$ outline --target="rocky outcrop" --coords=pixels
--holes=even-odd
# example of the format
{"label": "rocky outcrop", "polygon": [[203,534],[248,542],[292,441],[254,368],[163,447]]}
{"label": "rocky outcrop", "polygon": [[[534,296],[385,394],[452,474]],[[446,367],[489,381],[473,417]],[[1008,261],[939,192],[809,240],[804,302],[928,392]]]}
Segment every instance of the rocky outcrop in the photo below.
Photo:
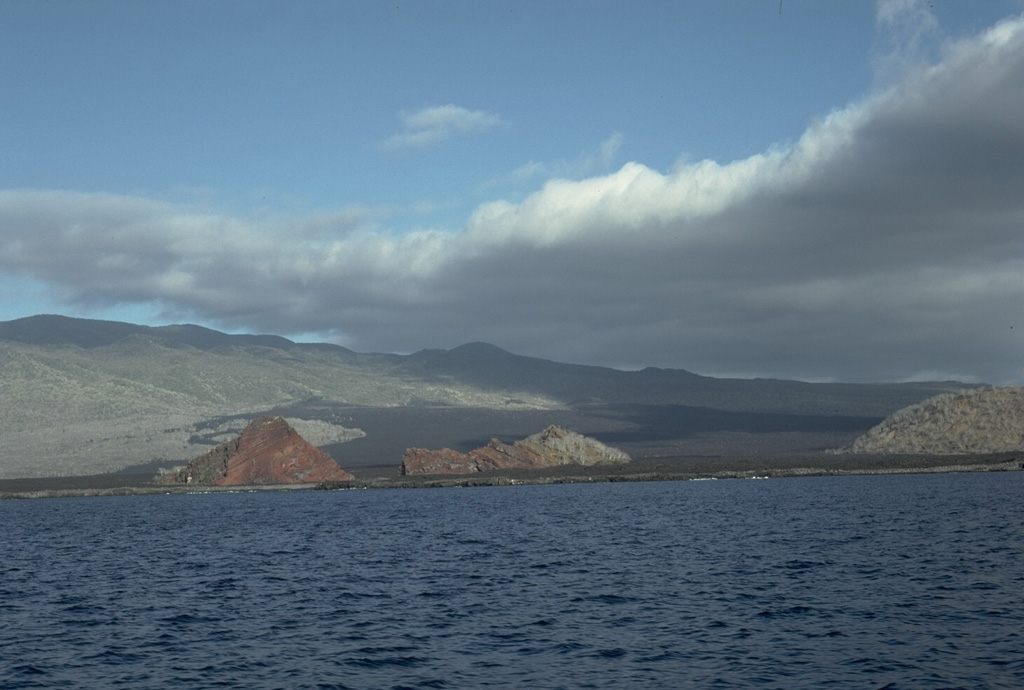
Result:
{"label": "rocky outcrop", "polygon": [[262,417],[251,422],[240,435],[218,446],[204,455],[198,457],[169,477],[170,483],[207,484],[222,486],[263,485],[350,481],[355,477],[342,469],[331,456],[308,443],[281,417]]}
{"label": "rocky outcrop", "polygon": [[934,455],[1000,453],[1024,450],[1024,387],[1003,387],[978,389],[952,394],[939,395],[898,411],[857,439],[848,447],[834,452],[889,454],[929,454]]}
{"label": "rocky outcrop", "polygon": [[399,471],[399,475],[467,474],[489,470],[516,469],[535,469],[570,464],[585,465],[616,464],[629,462],[629,456],[620,450],[609,447],[596,440],[553,425],[543,431],[509,445],[493,438],[486,446],[464,453],[450,449],[430,450],[419,448],[410,448],[405,453]]}

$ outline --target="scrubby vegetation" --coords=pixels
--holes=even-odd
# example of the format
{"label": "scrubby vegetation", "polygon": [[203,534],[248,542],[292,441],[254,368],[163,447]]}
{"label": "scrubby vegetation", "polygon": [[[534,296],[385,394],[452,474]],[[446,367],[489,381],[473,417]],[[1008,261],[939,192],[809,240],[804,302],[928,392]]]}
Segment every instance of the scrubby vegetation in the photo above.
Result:
{"label": "scrubby vegetation", "polygon": [[856,453],[935,454],[996,453],[1024,450],[1024,388],[1016,387],[978,389],[936,396],[897,411],[842,451]]}
{"label": "scrubby vegetation", "polygon": [[[0,417],[4,426],[0,439],[0,478],[82,475],[113,471],[159,458],[186,461],[208,450],[210,441],[199,434],[209,420],[236,417],[230,432],[237,432],[248,420],[271,409],[319,399],[340,405],[398,407],[429,399],[433,405],[466,406],[509,410],[551,409],[563,406],[545,396],[521,392],[491,391],[456,381],[426,381],[398,370],[392,362],[312,348],[284,350],[258,346],[231,346],[205,351],[134,334],[113,344],[91,348],[62,344],[51,346],[0,341]],[[316,445],[335,444],[363,436],[362,431],[315,420],[292,420]]]}

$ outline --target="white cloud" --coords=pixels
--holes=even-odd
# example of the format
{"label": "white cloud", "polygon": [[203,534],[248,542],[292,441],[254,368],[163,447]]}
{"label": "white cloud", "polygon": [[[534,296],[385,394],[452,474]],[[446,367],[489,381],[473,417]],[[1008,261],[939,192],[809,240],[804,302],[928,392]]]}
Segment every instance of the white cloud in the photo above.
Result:
{"label": "white cloud", "polygon": [[[1020,359],[1024,338],[1024,144],[1024,20],[1016,19],[946,48],[940,63],[912,71],[889,89],[813,123],[795,145],[734,162],[697,161],[662,173],[634,161],[584,180],[553,179],[520,202],[496,201],[480,205],[461,232],[390,232],[372,211],[357,207],[314,217],[234,217],[137,197],[30,190],[0,191],[0,269],[50,284],[72,304],[152,303],[226,327],[268,332],[334,334],[356,349],[405,351],[485,339],[514,351],[565,360],[620,365],[679,366],[699,371],[845,380],[909,379],[943,371],[998,383],[1024,380]],[[424,112],[408,120],[408,131],[457,133],[456,116]],[[617,156],[620,139],[612,136],[601,149],[607,162]]]}
{"label": "white cloud", "polygon": [[934,58],[941,42],[941,34],[938,21],[932,12],[931,3],[925,0],[878,0],[876,8],[876,22],[880,40],[875,61],[876,80],[883,84],[896,82],[911,70],[929,64]]}
{"label": "white cloud", "polygon": [[525,181],[543,176],[547,173],[548,167],[544,164],[538,161],[531,161],[515,169],[509,174],[509,178],[515,181]]}
{"label": "white cloud", "polygon": [[561,160],[542,162],[534,160],[519,166],[503,177],[490,180],[481,186],[481,191],[511,187],[519,189],[526,185],[536,184],[536,180],[547,178],[568,179],[578,179],[609,172],[615,162],[624,140],[620,133],[613,133],[595,148],[581,152],[577,157],[571,160]]}
{"label": "white cloud", "polygon": [[572,166],[579,177],[601,173],[610,169],[623,143],[623,136],[616,132],[603,141],[596,152],[583,154]]}
{"label": "white cloud", "polygon": [[440,144],[455,136],[465,137],[473,136],[493,128],[501,124],[501,119],[496,115],[482,111],[471,111],[462,107],[450,104],[441,106],[428,107],[412,113],[402,113],[402,129],[383,142],[382,148],[389,151],[410,148],[424,148]]}

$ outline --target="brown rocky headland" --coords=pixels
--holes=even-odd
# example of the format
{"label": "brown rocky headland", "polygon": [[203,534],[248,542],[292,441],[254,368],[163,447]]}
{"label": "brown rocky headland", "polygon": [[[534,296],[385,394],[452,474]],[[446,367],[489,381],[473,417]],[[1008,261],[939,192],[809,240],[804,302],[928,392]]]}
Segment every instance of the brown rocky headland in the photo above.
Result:
{"label": "brown rocky headland", "polygon": [[209,485],[224,487],[237,486],[312,484],[323,482],[341,482],[354,479],[353,475],[343,470],[331,456],[308,443],[281,416],[273,417],[267,416],[252,421],[239,435],[191,461],[183,468],[164,476],[163,481],[170,484]]}
{"label": "brown rocky headland", "polygon": [[421,448],[411,448],[406,451],[399,469],[400,476],[417,475],[469,474],[492,470],[532,470],[565,465],[589,466],[622,464],[630,462],[630,457],[625,453],[593,439],[552,424],[542,431],[509,445],[495,438],[485,446],[463,453],[447,448],[439,450],[429,450]]}

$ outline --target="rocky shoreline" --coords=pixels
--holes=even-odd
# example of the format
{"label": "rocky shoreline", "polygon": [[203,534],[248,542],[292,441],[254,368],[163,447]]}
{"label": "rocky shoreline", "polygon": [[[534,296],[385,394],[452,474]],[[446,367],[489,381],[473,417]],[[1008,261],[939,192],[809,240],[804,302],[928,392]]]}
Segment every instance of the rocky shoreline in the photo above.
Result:
{"label": "rocky shoreline", "polygon": [[161,485],[154,480],[123,475],[104,475],[81,477],[0,480],[0,499],[113,496],[254,491],[469,487],[614,482],[681,481],[711,479],[736,479],[937,473],[950,473],[1024,470],[1024,453],[1003,453],[989,455],[951,456],[861,456],[820,454],[770,457],[692,457],[639,459],[624,465],[583,467],[565,466],[540,470],[507,470],[455,476],[397,476],[392,467],[372,467],[352,468],[354,479],[349,481],[274,485],[231,486]]}

